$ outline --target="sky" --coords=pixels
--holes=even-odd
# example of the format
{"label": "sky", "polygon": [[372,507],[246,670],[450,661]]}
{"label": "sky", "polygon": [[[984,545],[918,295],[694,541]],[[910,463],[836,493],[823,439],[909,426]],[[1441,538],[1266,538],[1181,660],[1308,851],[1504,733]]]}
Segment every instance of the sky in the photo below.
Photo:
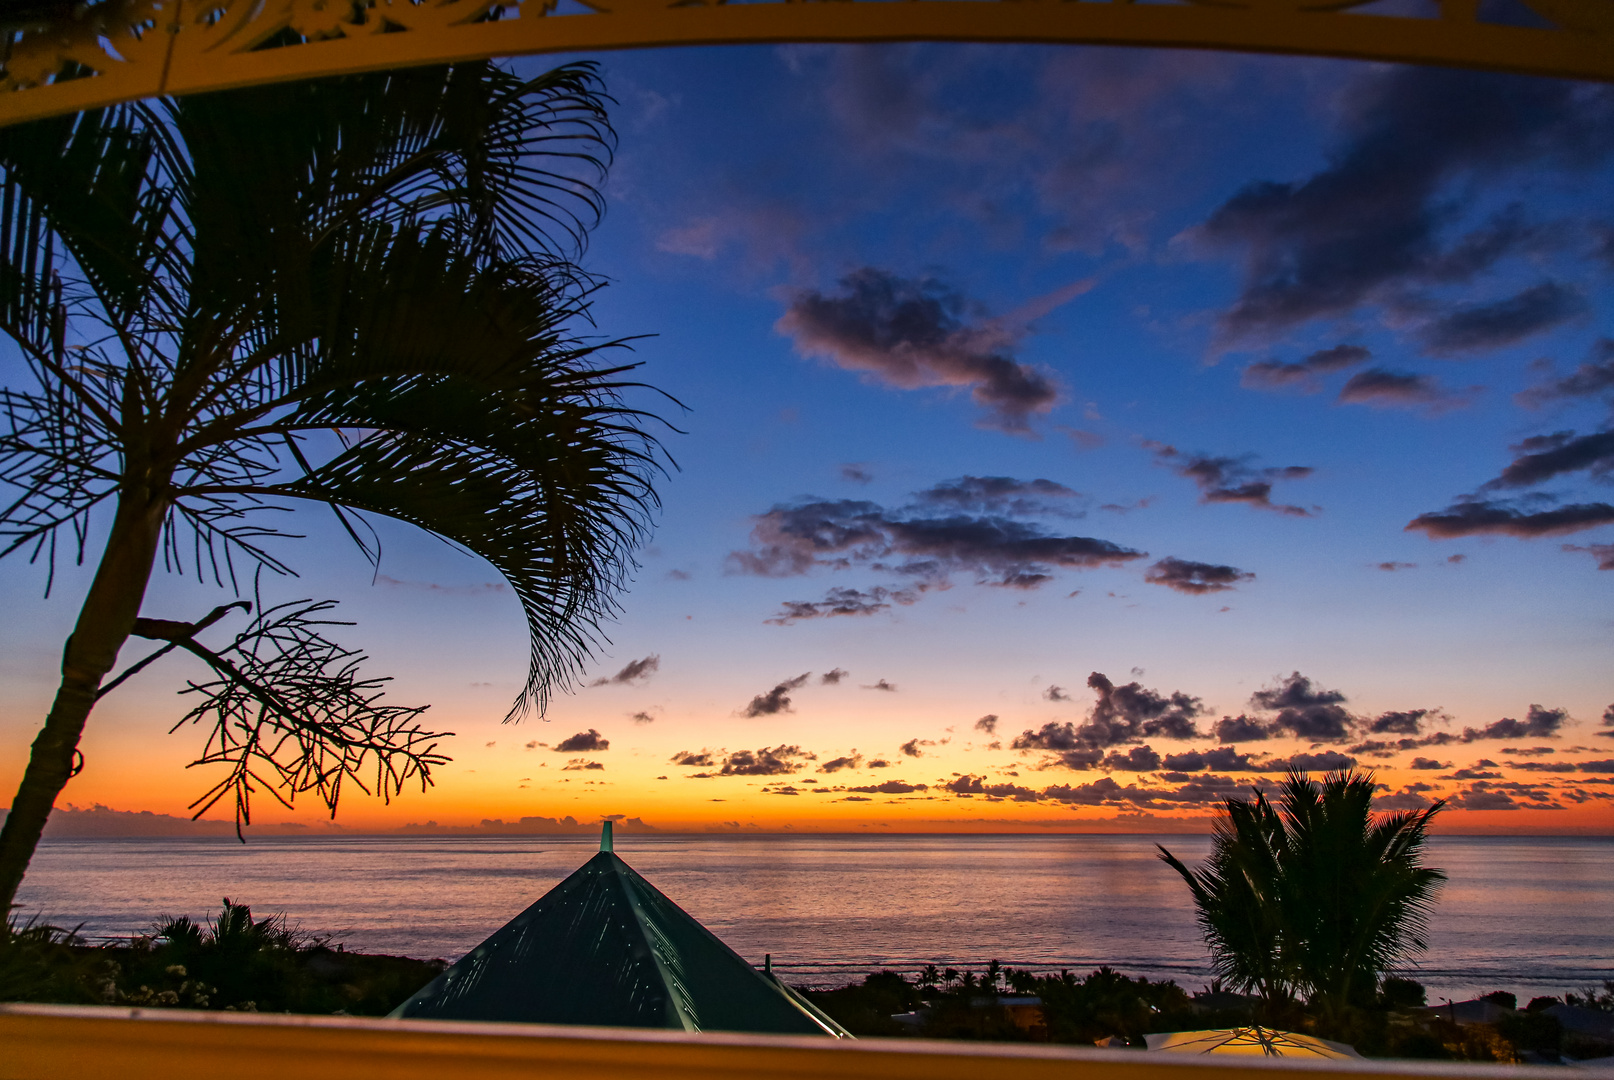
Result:
{"label": "sky", "polygon": [[[540,717],[503,722],[527,672],[519,604],[490,567],[402,526],[380,524],[385,555],[373,570],[328,516],[307,511],[283,554],[302,576],[270,585],[280,599],[334,598],[392,701],[424,705],[453,762],[391,803],[346,795],[336,822],[349,830],[623,818],[659,829],[797,831],[1172,831],[1205,829],[1220,800],[1278,780],[1288,767],[1375,769],[1385,811],[1449,800],[1437,831],[1614,834],[1614,212],[1614,89],[1557,81],[1343,61],[1162,50],[917,44],[660,50],[597,56],[620,142],[585,265],[611,282],[594,301],[595,334],[631,343],[647,390],[631,400],[668,420],[656,531],[585,680]],[[180,815],[211,783],[176,693],[195,672],[176,659],[140,675],[97,707],[63,803]],[[0,570],[0,789],[15,790],[89,571],[65,570],[47,601],[42,569],[12,557]],[[158,578],[146,613],[190,620],[228,598],[188,578]],[[320,826],[321,806],[260,800],[255,822]]]}

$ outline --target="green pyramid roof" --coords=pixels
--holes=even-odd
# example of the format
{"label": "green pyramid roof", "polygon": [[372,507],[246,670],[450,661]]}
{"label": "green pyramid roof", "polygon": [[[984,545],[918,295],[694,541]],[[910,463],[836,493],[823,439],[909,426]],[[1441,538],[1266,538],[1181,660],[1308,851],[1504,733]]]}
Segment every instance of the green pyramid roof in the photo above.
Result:
{"label": "green pyramid roof", "polygon": [[851,1037],[844,1029],[771,974],[757,970],[615,855],[607,831],[600,853],[392,1012],[395,1017],[663,1028]]}

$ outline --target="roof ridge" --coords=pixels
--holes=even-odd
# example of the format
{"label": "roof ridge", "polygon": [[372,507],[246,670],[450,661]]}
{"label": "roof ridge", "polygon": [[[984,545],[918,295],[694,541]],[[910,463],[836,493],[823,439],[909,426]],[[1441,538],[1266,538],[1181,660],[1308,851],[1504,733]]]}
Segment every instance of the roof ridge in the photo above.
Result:
{"label": "roof ridge", "polygon": [[668,1006],[685,1031],[701,1032],[698,1013],[684,984],[676,950],[672,948],[655,924],[648,918],[639,894],[638,883],[654,888],[612,851],[603,851],[594,858],[607,858],[614,873],[665,991]]}

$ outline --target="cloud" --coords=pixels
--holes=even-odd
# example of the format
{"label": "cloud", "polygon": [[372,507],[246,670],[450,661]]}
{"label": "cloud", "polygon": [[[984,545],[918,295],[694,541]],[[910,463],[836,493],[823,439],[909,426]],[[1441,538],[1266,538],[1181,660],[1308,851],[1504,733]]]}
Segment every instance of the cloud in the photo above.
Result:
{"label": "cloud", "polygon": [[794,678],[782,681],[770,690],[754,697],[741,713],[746,717],[751,718],[793,711],[791,707],[792,699],[788,696],[790,692],[803,686],[812,674],[808,672]]}
{"label": "cloud", "polygon": [[1579,291],[1552,281],[1546,281],[1504,300],[1486,304],[1462,304],[1432,322],[1419,333],[1424,351],[1432,355],[1443,356],[1488,351],[1508,346],[1567,322],[1588,311],[1587,301]]}
{"label": "cloud", "polygon": [[1251,363],[1243,371],[1240,384],[1247,388],[1265,390],[1297,389],[1307,393],[1315,393],[1321,390],[1319,375],[1340,371],[1366,362],[1373,356],[1368,349],[1359,345],[1342,344],[1312,353],[1299,362],[1288,363],[1272,360]]}
{"label": "cloud", "polygon": [[1517,802],[1505,792],[1472,790],[1457,793],[1448,800],[1448,805],[1454,809],[1471,810],[1516,810],[1520,808]]}
{"label": "cloud", "polygon": [[1238,582],[1254,580],[1255,574],[1231,566],[1199,562],[1167,557],[1149,567],[1145,575],[1145,581],[1167,587],[1176,591],[1195,595],[1232,590]]}
{"label": "cloud", "polygon": [[1255,469],[1248,464],[1251,454],[1240,458],[1182,454],[1175,446],[1147,440],[1144,445],[1156,454],[1156,463],[1170,468],[1179,475],[1191,480],[1201,489],[1201,503],[1240,503],[1293,516],[1312,516],[1311,511],[1296,505],[1275,504],[1270,500],[1274,481],[1305,478],[1314,471],[1311,467],[1297,466]]}
{"label": "cloud", "polygon": [[900,780],[890,780],[877,785],[851,787],[844,789],[850,792],[870,794],[907,794],[915,792],[928,790],[928,784],[909,784]]}
{"label": "cloud", "polygon": [[[1452,216],[1445,186],[1466,175],[1540,168],[1549,162],[1580,168],[1602,159],[1611,147],[1610,96],[1601,88],[1585,90],[1570,82],[1406,66],[1367,74],[1352,81],[1340,101],[1345,138],[1322,171],[1298,181],[1257,181],[1242,188],[1191,235],[1203,245],[1242,253],[1245,277],[1237,299],[1221,318],[1220,335],[1224,341],[1273,338],[1311,319],[1341,317],[1369,303],[1394,304],[1419,288],[1467,281],[1505,256],[1540,246],[1547,236],[1525,223],[1520,209],[1505,210],[1485,226],[1445,243],[1441,232]],[[1483,326],[1464,335],[1461,318],[1454,330],[1430,330],[1432,346],[1482,341]],[[1496,318],[1500,330],[1529,323]]]}
{"label": "cloud", "polygon": [[1337,400],[1343,404],[1363,404],[1378,408],[1396,407],[1405,408],[1425,407],[1442,411],[1466,404],[1479,389],[1474,388],[1462,393],[1444,390],[1432,376],[1393,371],[1379,366],[1354,374],[1341,389]]}
{"label": "cloud", "polygon": [[1443,511],[1422,514],[1407,524],[1403,531],[1422,531],[1432,539],[1448,539],[1483,534],[1506,535],[1527,539],[1571,533],[1614,523],[1614,506],[1603,502],[1571,504],[1544,510],[1529,510],[1502,500],[1475,500],[1460,501]]}
{"label": "cloud", "polygon": [[868,266],[842,278],[835,296],[808,289],[797,293],[775,328],[792,339],[798,353],[824,358],[842,369],[864,373],[873,380],[904,389],[935,387],[969,388],[974,402],[984,410],[981,426],[1019,434],[1030,434],[1030,417],[1051,411],[1061,392],[1051,375],[1016,361],[1014,353],[1028,328],[1003,319],[970,321],[965,317],[977,306],[961,293],[933,278],[908,279]]}
{"label": "cloud", "polygon": [[924,756],[924,752],[918,748],[922,745],[933,745],[933,743],[927,740],[923,742],[916,737],[904,743],[899,748],[900,752],[905,756],[916,758]]}
{"label": "cloud", "polygon": [[1039,730],[1025,730],[1011,742],[1011,750],[1042,750],[1058,755],[1059,762],[1072,769],[1087,769],[1104,759],[1103,750],[1123,744],[1140,742],[1145,738],[1188,739],[1200,734],[1192,721],[1204,710],[1200,699],[1179,691],[1165,697],[1134,682],[1118,687],[1102,673],[1093,672],[1086,683],[1099,696],[1086,722],[1079,728],[1069,722],[1048,722]]}
{"label": "cloud", "polygon": [[1447,769],[1451,767],[1451,762],[1443,763],[1436,759],[1419,756],[1414,758],[1408,766],[1409,769],[1423,771]]}
{"label": "cloud", "polygon": [[1561,708],[1548,709],[1536,704],[1530,704],[1525,721],[1509,718],[1504,718],[1478,729],[1470,727],[1465,728],[1461,737],[1461,742],[1468,743],[1480,740],[1550,738],[1557,737],[1560,728],[1568,718],[1567,711]]}
{"label": "cloud", "polygon": [[575,758],[570,760],[560,771],[575,771],[602,770],[606,767],[601,763],[592,761],[582,758]]}
{"label": "cloud", "polygon": [[649,724],[655,721],[655,716],[646,711],[639,711],[631,714],[630,719],[637,724]]}
{"label": "cloud", "polygon": [[646,681],[659,670],[659,655],[653,654],[644,658],[630,662],[614,675],[594,680],[590,686],[619,685],[637,685]]}
{"label": "cloud", "polygon": [[1273,734],[1284,733],[1315,742],[1341,742],[1349,738],[1356,719],[1342,707],[1346,697],[1341,692],[1314,687],[1310,679],[1295,671],[1272,686],[1258,691],[1251,696],[1252,708],[1278,714],[1267,724]]}
{"label": "cloud", "polygon": [[[975,722],[973,726],[975,730],[983,731],[989,735],[995,734],[999,719],[997,715],[993,714],[989,714],[982,717]],[[1614,709],[1613,705],[1610,709]]]}
{"label": "cloud", "polygon": [[1418,564],[1414,563],[1395,561],[1386,561],[1376,564],[1376,568],[1385,572],[1395,572],[1408,569],[1416,569]]}
{"label": "cloud", "polygon": [[980,795],[991,798],[1010,799],[1015,801],[1032,802],[1040,800],[1042,796],[1032,789],[1009,783],[986,784],[986,777],[965,774],[944,785],[942,789],[957,795],[970,796]]}
{"label": "cloud", "polygon": [[1161,756],[1148,745],[1133,746],[1125,755],[1118,752],[1112,752],[1106,756],[1101,765],[1105,769],[1138,772],[1150,772],[1158,769],[1161,764]]}
{"label": "cloud", "polygon": [[849,482],[866,485],[873,482],[874,478],[873,474],[861,463],[849,463],[840,466],[839,471],[841,478]]}
{"label": "cloud", "polygon": [[805,574],[819,565],[839,569],[864,566],[920,579],[920,590],[945,583],[951,572],[971,572],[981,584],[1032,589],[1051,579],[1054,568],[1078,569],[1117,564],[1146,557],[1146,553],[1094,538],[1053,534],[1039,524],[999,515],[954,514],[938,517],[889,510],[868,501],[838,500],[779,505],[754,519],[751,550],[730,552],[728,563],[729,572],[778,578]]}
{"label": "cloud", "polygon": [[1562,431],[1547,435],[1527,438],[1511,448],[1517,456],[1497,477],[1483,486],[1482,490],[1515,489],[1533,486],[1565,474],[1586,470],[1596,477],[1605,479],[1614,469],[1614,429],[1577,437],[1573,431]]}
{"label": "cloud", "polygon": [[1403,791],[1393,794],[1380,796],[1373,799],[1372,809],[1379,812],[1417,811],[1425,809],[1433,804],[1433,800],[1424,795],[1415,792]]}
{"label": "cloud", "polygon": [[1165,768],[1172,771],[1188,773],[1216,770],[1225,772],[1250,770],[1252,766],[1249,755],[1238,753],[1234,747],[1220,747],[1202,751],[1196,750],[1178,754],[1167,754],[1164,759]]}
{"label": "cloud", "polygon": [[677,753],[669,760],[674,764],[689,767],[713,767],[715,764],[712,753],[704,748],[701,752],[681,751]]}
{"label": "cloud", "polygon": [[723,761],[719,774],[725,776],[759,776],[782,775],[796,772],[803,768],[806,761],[816,760],[816,756],[806,752],[796,745],[781,745],[773,748],[765,747],[755,751],[740,750],[728,755]]}
{"label": "cloud", "polygon": [[1368,724],[1368,731],[1373,734],[1392,734],[1415,735],[1421,734],[1422,721],[1427,717],[1431,716],[1434,710],[1424,709],[1389,711],[1383,713]]}
{"label": "cloud", "polygon": [[842,587],[829,588],[823,601],[781,601],[782,612],[764,621],[770,625],[789,626],[800,620],[841,616],[862,616],[873,615],[889,609],[893,602],[906,606],[916,603],[920,597],[916,591],[909,589],[890,590],[883,587],[873,587],[866,591]]}
{"label": "cloud", "polygon": [[884,759],[872,759],[867,762],[867,767],[871,769],[878,768],[886,768],[891,767],[891,762]]}
{"label": "cloud", "polygon": [[823,673],[820,678],[820,685],[837,685],[851,673],[837,667],[829,671]]}
{"label": "cloud", "polygon": [[591,728],[585,732],[581,732],[565,739],[559,743],[552,749],[556,752],[594,752],[609,750],[609,743],[607,739],[603,738],[597,730]]}
{"label": "cloud", "polygon": [[1597,569],[1604,571],[1614,570],[1614,543],[1609,544],[1593,544],[1584,546],[1572,544],[1562,544],[1562,550],[1566,552],[1579,552],[1591,554],[1597,562]]}
{"label": "cloud", "polygon": [[1081,498],[1081,493],[1059,483],[1044,478],[1025,481],[1003,476],[976,477],[966,475],[956,480],[943,482],[915,494],[914,499],[917,504],[953,512],[1010,514],[1023,517],[1049,513],[1067,515],[1072,513],[1070,507],[1061,501]]}
{"label": "cloud", "polygon": [[1590,348],[1587,360],[1578,366],[1574,373],[1521,391],[1517,396],[1519,403],[1527,407],[1538,408],[1555,400],[1590,398],[1606,396],[1614,403],[1614,338],[1602,337]]}
{"label": "cloud", "polygon": [[1356,765],[1356,758],[1333,751],[1324,751],[1320,753],[1296,753],[1287,757],[1266,759],[1250,767],[1252,771],[1273,773],[1294,770],[1309,772],[1327,772],[1348,769]]}
{"label": "cloud", "polygon": [[1257,720],[1242,714],[1237,717],[1224,716],[1213,726],[1213,732],[1220,743],[1227,744],[1250,741],[1268,740],[1272,734],[1264,724]]}
{"label": "cloud", "polygon": [[861,688],[872,690],[895,693],[899,690],[896,685],[889,683],[886,679],[880,678],[875,684],[865,685]]}
{"label": "cloud", "polygon": [[855,752],[851,755],[834,758],[822,764],[818,770],[822,773],[834,773],[846,769],[857,769],[862,765],[863,757]]}
{"label": "cloud", "polygon": [[1053,702],[1064,702],[1072,700],[1062,687],[1055,685],[1051,685],[1043,692],[1042,697],[1046,700]]}

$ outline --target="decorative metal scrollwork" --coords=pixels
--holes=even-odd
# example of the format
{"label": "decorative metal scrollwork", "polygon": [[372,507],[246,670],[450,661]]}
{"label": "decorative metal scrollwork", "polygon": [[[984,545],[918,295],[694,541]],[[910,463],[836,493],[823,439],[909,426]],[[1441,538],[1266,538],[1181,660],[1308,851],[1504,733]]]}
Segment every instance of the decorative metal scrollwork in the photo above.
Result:
{"label": "decorative metal scrollwork", "polygon": [[1518,0],[1539,22],[1534,27],[1481,22],[1479,0],[1441,0],[1433,18],[1355,12],[1373,0],[1189,0],[1148,4],[1062,0],[855,0],[833,3],[763,0],[726,4],[719,0],[19,0],[0,12],[0,124],[160,94],[180,94],[292,79],[481,57],[687,44],[931,40],[1119,44],[1305,54],[1447,65],[1614,81],[1614,0]]}

